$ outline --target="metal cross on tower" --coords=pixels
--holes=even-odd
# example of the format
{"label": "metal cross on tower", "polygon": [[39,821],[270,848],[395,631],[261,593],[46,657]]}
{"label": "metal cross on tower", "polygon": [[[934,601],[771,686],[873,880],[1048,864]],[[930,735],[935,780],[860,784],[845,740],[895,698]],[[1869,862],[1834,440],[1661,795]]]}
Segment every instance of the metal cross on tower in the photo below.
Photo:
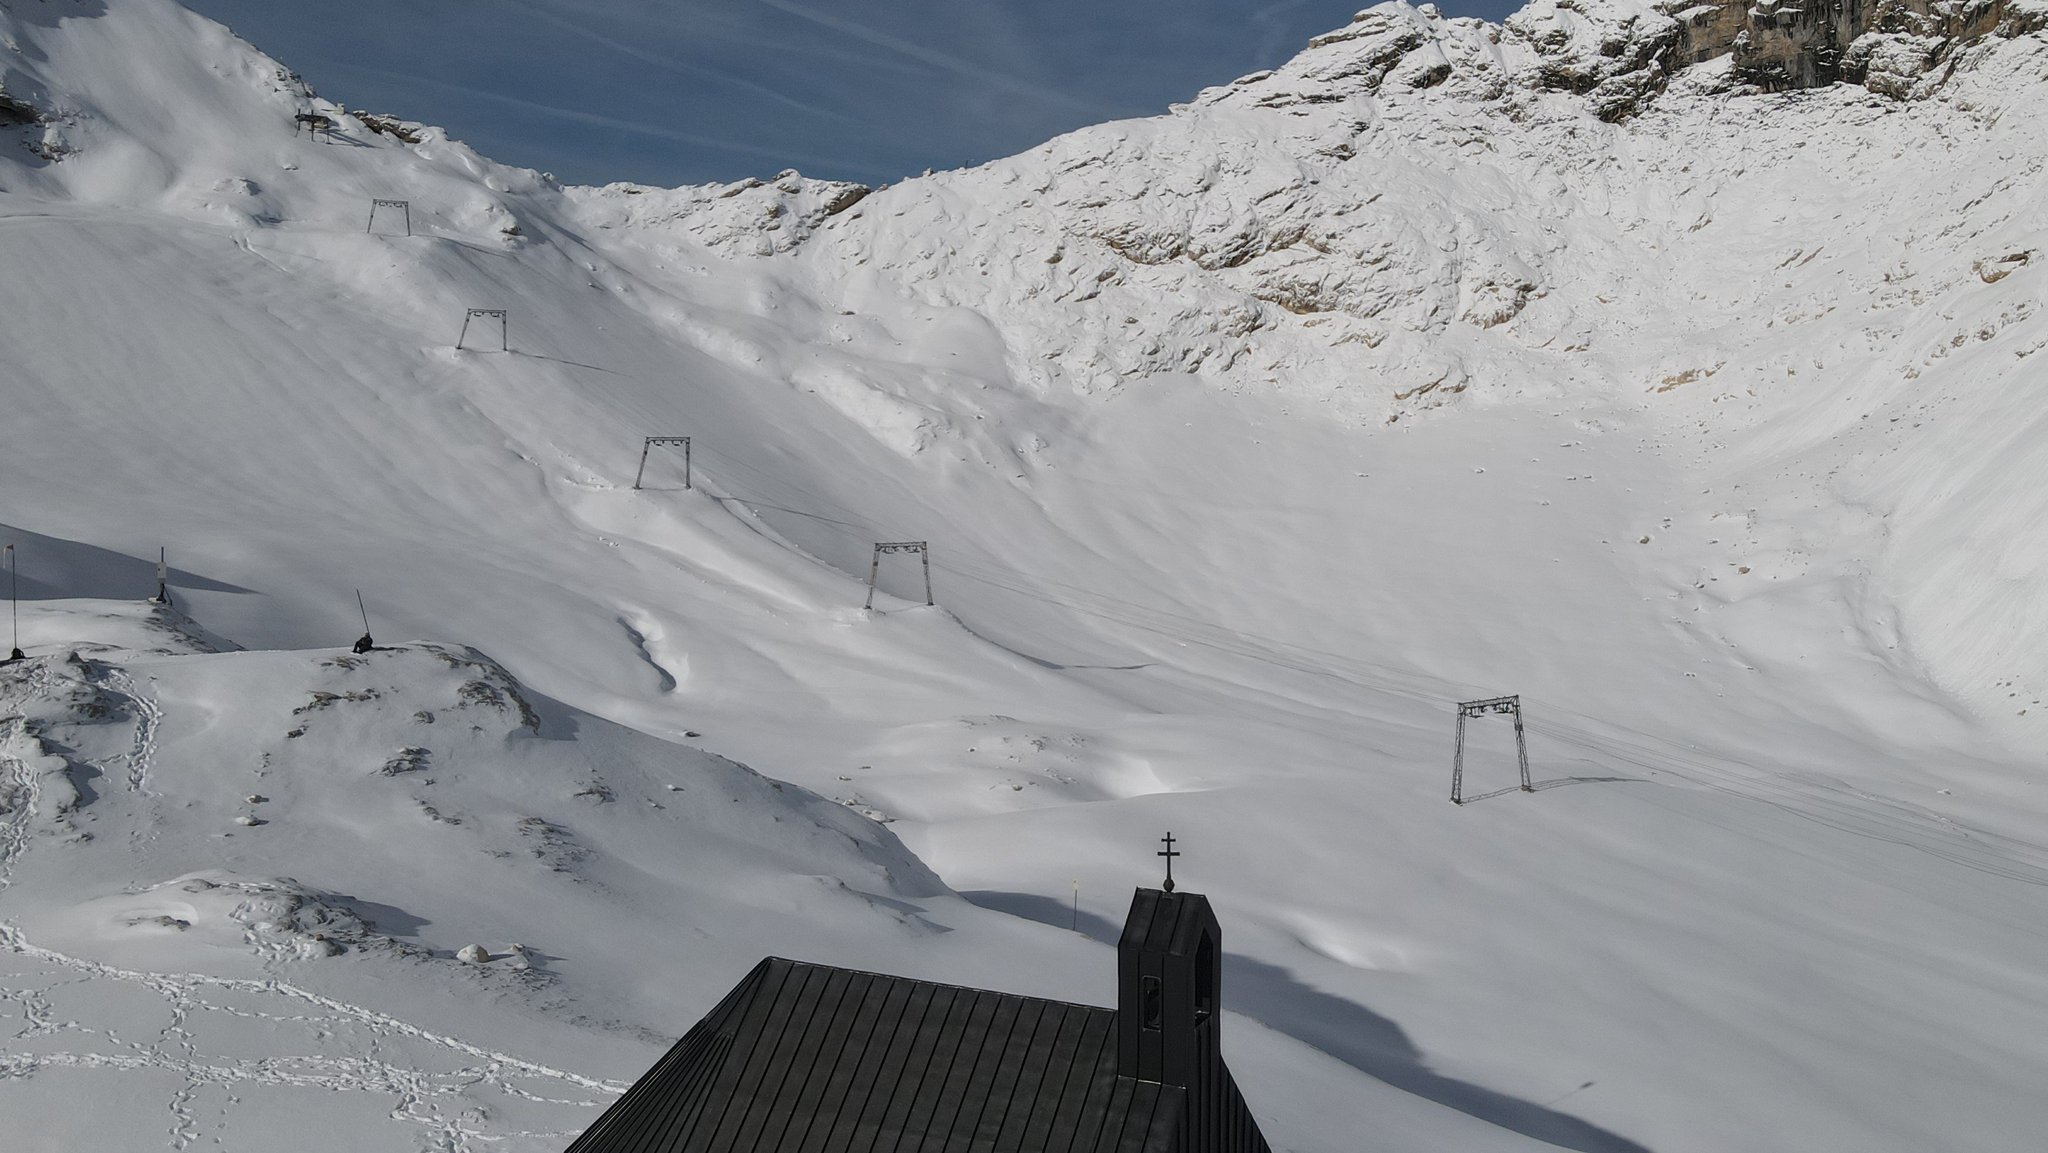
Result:
{"label": "metal cross on tower", "polygon": [[1163,838],[1165,850],[1155,854],[1165,859],[1166,865],[1166,876],[1162,887],[1165,892],[1174,892],[1175,886],[1172,876],[1172,860],[1183,854],[1173,849],[1174,838],[1170,831]]}

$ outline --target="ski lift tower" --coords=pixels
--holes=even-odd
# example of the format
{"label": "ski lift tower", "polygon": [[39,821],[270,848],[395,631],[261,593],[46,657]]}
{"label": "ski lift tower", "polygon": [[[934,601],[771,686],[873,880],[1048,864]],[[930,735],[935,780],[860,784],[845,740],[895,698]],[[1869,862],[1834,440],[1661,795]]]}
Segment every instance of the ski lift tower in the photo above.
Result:
{"label": "ski lift tower", "polygon": [[1450,800],[1454,804],[1463,805],[1462,788],[1466,724],[1467,719],[1489,715],[1508,715],[1512,717],[1517,749],[1521,791],[1533,792],[1527,753],[1522,713],[1518,694],[1458,703],[1454,758]]}

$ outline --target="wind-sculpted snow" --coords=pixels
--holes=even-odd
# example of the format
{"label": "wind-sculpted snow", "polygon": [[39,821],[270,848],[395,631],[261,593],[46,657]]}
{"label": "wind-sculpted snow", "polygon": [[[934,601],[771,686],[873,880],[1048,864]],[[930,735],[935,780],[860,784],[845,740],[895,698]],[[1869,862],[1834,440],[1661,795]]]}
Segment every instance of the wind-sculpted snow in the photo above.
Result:
{"label": "wind-sculpted snow", "polygon": [[[578,903],[656,908],[634,894],[652,878],[687,904],[742,900],[733,861],[777,859],[797,872],[834,873],[856,918],[871,907],[844,887],[916,899],[943,887],[883,829],[832,803],[720,759],[633,735],[537,699],[490,659],[468,648],[423,643],[359,654],[137,652],[158,631],[149,613],[76,602],[31,615],[32,632],[99,617],[100,650],[135,663],[69,654],[0,665],[0,927],[0,1020],[13,1026],[0,1077],[34,1096],[8,1105],[9,1124],[49,1149],[80,1141],[186,1146],[223,1135],[249,1141],[320,1114],[362,1143],[386,1125],[419,1130],[434,1148],[556,1149],[587,1125],[623,1084],[566,1071],[306,988],[367,978],[513,998],[531,1013],[580,999],[564,973],[589,982],[591,951],[615,945],[554,922],[532,903],[550,885],[583,890]],[[63,1085],[130,1098],[118,1119],[79,1117]],[[233,845],[208,856],[234,864],[141,882],[184,866],[207,836]],[[283,872],[350,885],[348,895],[311,887]],[[640,966],[631,954],[606,956],[596,965]],[[407,878],[421,868],[442,876],[445,887]],[[377,762],[402,742],[409,763]],[[236,721],[224,732],[208,718],[224,712]]]}
{"label": "wind-sculpted snow", "polygon": [[[2048,469],[2040,408],[2048,54],[2037,3],[1646,7],[1618,0],[1536,3],[1498,27],[1399,4],[1374,7],[1273,71],[1209,90],[1163,116],[1088,128],[1011,159],[872,191],[791,174],[697,189],[575,188],[491,161],[422,122],[342,109],[233,36],[163,1],[0,3],[0,120],[0,307],[0,485],[21,568],[23,661],[0,667],[1,1120],[55,1148],[555,1148],[766,953],[1103,1004],[1118,920],[1167,829],[1226,924],[1230,1061],[1276,1148],[1517,1150],[2027,1148],[2041,1130],[2048,867],[2037,766],[2048,741]],[[1453,701],[1522,694],[1533,791],[1519,790],[1512,732],[1482,723],[1467,736],[1467,806],[1445,804]],[[504,343],[456,340],[469,309],[505,310]],[[148,605],[164,546],[175,607]]]}

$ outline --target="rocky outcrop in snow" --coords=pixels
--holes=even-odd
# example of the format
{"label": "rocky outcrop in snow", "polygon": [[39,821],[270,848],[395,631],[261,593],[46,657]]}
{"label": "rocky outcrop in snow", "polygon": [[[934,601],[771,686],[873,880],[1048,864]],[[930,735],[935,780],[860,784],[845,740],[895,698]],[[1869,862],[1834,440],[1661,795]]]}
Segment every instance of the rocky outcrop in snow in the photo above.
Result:
{"label": "rocky outcrop in snow", "polygon": [[749,178],[728,184],[662,190],[623,182],[596,188],[575,188],[567,191],[593,225],[606,229],[639,229],[653,236],[672,231],[706,246],[736,255],[766,256],[791,250],[809,238],[821,224],[858,204],[872,190],[857,183],[806,179],[794,171],[781,172],[771,181]]}
{"label": "rocky outcrop in snow", "polygon": [[1927,86],[1899,82],[1929,73],[1984,37],[2018,37],[2048,26],[2048,7],[2037,0],[1854,0],[1846,4],[1733,0],[1655,0],[1534,0],[1498,25],[1443,17],[1434,5],[1383,4],[1359,13],[1349,26],[1311,41],[1308,50],[1280,70],[1252,75],[1203,96],[1204,102],[1280,107],[1450,84],[1463,97],[1522,105],[1531,91],[1560,91],[1579,95],[1599,118],[1617,122],[1639,114],[1682,70],[1728,57],[1725,85],[1737,91],[1783,91],[1848,81],[1900,98],[1927,94]]}

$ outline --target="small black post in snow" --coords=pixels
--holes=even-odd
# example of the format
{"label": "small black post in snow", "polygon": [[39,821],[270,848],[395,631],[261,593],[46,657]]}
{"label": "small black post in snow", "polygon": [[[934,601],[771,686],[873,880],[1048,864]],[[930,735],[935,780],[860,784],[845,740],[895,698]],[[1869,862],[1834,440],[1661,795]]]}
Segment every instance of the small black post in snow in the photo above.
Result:
{"label": "small black post in snow", "polygon": [[1456,725],[1451,796],[1452,803],[1463,805],[1462,784],[1466,718],[1492,714],[1511,714],[1516,739],[1521,791],[1533,792],[1527,754],[1522,712],[1518,695],[1459,702]]}
{"label": "small black post in snow", "polygon": [[683,450],[685,470],[685,489],[692,488],[691,461],[691,438],[687,436],[650,436],[644,438],[643,450],[633,487],[636,491],[641,488],[648,456],[652,447],[659,445],[680,446]]}
{"label": "small black post in snow", "polygon": [[365,634],[355,642],[352,652],[359,655],[371,651],[374,647],[367,615],[366,607],[359,589],[356,592],[359,604],[359,608],[365,627]]}
{"label": "small black post in snow", "polygon": [[160,545],[160,553],[156,572],[158,588],[155,596],[150,599],[152,603],[160,604],[169,607],[172,603],[167,590],[167,550]]}
{"label": "small black post in snow", "polygon": [[457,350],[464,350],[467,332],[471,321],[480,318],[495,318],[501,323],[501,351],[509,351],[509,326],[506,309],[471,308],[466,310],[463,326],[456,346]]}
{"label": "small black post in snow", "polygon": [[1079,880],[1075,879],[1072,883],[1073,895],[1073,914],[1071,930],[1078,933],[1078,895],[1081,887]]}
{"label": "small black post in snow", "polygon": [[10,596],[12,620],[12,645],[7,664],[25,659],[25,654],[19,646],[18,611],[18,574],[16,568],[16,547],[12,542],[4,546],[4,550],[8,557],[10,577]]}
{"label": "small black post in snow", "polygon": [[372,198],[369,219],[366,225],[366,233],[373,232],[378,208],[394,208],[402,211],[404,218],[405,236],[409,237],[413,235],[410,224],[409,209],[409,201],[404,199]]}
{"label": "small black post in snow", "polygon": [[909,542],[879,542],[875,543],[868,586],[868,592],[864,610],[871,610],[878,576],[880,558],[883,554],[900,552],[920,554],[923,560],[923,571],[928,607],[934,604],[930,574],[929,554],[927,541]]}

